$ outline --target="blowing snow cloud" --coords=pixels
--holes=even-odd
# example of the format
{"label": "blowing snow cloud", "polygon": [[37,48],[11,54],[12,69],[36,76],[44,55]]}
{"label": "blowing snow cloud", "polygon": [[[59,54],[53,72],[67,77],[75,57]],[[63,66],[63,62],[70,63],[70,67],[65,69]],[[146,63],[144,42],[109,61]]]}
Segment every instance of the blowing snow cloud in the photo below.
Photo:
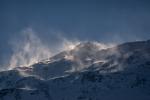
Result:
{"label": "blowing snow cloud", "polygon": [[51,54],[50,49],[41,42],[40,38],[37,37],[33,31],[34,30],[28,29],[22,32],[22,37],[21,37],[18,39],[12,40],[14,41],[10,44],[12,44],[13,54],[11,57],[9,65],[10,68],[19,67],[25,66],[29,66],[43,59],[48,58],[52,55]]}

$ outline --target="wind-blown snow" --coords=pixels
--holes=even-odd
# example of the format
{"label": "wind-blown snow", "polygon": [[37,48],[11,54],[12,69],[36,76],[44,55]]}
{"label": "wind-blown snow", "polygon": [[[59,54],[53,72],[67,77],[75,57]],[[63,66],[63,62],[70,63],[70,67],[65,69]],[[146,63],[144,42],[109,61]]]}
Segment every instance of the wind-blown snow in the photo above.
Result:
{"label": "wind-blown snow", "polygon": [[[150,98],[150,54],[150,41],[141,41],[135,42],[127,43],[116,46],[109,48],[101,49],[93,43],[91,42],[83,42],[76,46],[72,49],[62,52],[44,61],[43,60],[28,67],[17,67],[11,70],[7,71],[0,72],[0,99],[5,100],[21,100],[71,100],[119,100],[149,100]],[[72,71],[74,67],[75,71]],[[81,70],[75,70],[79,68]]]}
{"label": "wind-blown snow", "polygon": [[28,29],[21,33],[23,34],[22,38],[18,38],[20,39],[18,40],[13,41],[12,45],[13,47],[13,54],[11,58],[9,66],[10,66],[10,68],[25,66],[29,66],[44,59],[49,58],[51,56],[51,52],[49,48],[44,45],[41,41],[34,33],[31,29]]}

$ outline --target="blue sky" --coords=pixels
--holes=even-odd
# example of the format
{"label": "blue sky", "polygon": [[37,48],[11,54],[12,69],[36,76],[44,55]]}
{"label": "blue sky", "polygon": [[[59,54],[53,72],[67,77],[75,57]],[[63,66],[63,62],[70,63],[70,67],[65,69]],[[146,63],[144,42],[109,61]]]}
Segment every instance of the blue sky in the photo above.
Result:
{"label": "blue sky", "polygon": [[146,40],[150,38],[150,0],[0,0],[0,57],[2,62],[9,58],[12,52],[9,43],[12,38],[17,38],[21,35],[21,31],[26,30],[24,29],[30,28],[35,31],[36,35],[47,45],[56,45],[60,41],[58,36],[62,36],[68,39],[91,40],[103,42],[122,42],[140,40]]}

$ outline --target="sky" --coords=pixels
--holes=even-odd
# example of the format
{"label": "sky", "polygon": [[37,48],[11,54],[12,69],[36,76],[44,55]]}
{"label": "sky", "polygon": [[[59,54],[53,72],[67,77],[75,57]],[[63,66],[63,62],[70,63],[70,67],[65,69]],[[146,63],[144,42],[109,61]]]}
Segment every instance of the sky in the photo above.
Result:
{"label": "sky", "polygon": [[[5,64],[9,63],[9,59],[10,59],[14,52],[12,48],[17,47],[15,46],[12,47],[12,42],[15,41],[15,45],[17,45],[17,41],[20,43],[24,39],[22,34],[27,30],[31,30],[34,35],[40,39],[40,44],[48,47],[49,48],[57,48],[63,39],[73,40],[88,41],[97,41],[105,43],[120,43],[129,41],[144,40],[150,39],[150,0],[0,0],[0,57],[1,61],[0,62],[0,66],[4,66]],[[39,44],[39,39],[38,42]]]}

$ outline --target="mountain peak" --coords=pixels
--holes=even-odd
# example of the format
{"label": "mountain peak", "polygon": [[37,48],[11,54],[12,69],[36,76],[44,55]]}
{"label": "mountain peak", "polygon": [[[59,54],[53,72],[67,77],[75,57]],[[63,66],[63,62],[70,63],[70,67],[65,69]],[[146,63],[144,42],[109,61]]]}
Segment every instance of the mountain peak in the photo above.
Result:
{"label": "mountain peak", "polygon": [[[149,93],[150,87],[150,67],[149,69],[150,63],[150,42],[144,41],[139,42],[135,42],[125,43],[121,45],[116,46],[112,48],[102,50],[102,44],[95,42],[83,42],[78,45],[72,50],[62,52],[51,58],[47,61],[42,61],[33,65],[29,68],[23,67],[18,67],[12,70],[9,70],[4,72],[0,72],[0,99],[7,100],[10,98],[15,98],[11,100],[15,100],[28,100],[35,99],[39,98],[43,100],[63,100],[64,98],[70,100],[79,100],[84,99],[91,100],[95,100],[99,99],[108,100],[107,98],[110,97],[110,100],[112,99],[112,96],[115,96],[114,100],[118,99],[118,95],[121,96],[120,98],[130,99],[142,97],[137,100],[150,100],[150,91]],[[143,99],[146,95],[147,99]],[[132,98],[129,97],[132,95]],[[116,93],[118,94],[116,97]]]}
{"label": "mountain peak", "polygon": [[98,42],[86,41],[84,42],[82,42],[76,46],[76,48],[81,49],[86,49],[91,50],[92,49],[96,49],[100,50],[101,49],[105,49],[107,47],[103,44]]}

